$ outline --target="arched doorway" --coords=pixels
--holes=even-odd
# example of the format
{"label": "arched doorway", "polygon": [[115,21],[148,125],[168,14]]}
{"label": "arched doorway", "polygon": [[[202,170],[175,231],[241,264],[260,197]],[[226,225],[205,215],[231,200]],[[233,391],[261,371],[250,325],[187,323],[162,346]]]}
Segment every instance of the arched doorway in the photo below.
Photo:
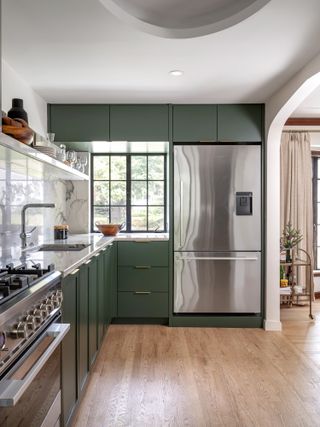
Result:
{"label": "arched doorway", "polygon": [[265,293],[266,300],[264,329],[268,330],[281,330],[280,313],[279,276],[279,251],[280,229],[280,146],[282,130],[286,121],[297,107],[320,85],[320,54],[303,69],[266,103],[266,248],[266,295]]}

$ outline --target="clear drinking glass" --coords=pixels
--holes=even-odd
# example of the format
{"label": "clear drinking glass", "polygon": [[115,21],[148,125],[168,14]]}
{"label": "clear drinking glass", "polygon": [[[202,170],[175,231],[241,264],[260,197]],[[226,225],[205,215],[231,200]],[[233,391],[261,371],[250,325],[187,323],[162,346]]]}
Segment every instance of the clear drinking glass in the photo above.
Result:
{"label": "clear drinking glass", "polygon": [[77,159],[76,152],[73,150],[71,150],[66,153],[67,155],[67,160],[72,168],[73,166],[74,168]]}

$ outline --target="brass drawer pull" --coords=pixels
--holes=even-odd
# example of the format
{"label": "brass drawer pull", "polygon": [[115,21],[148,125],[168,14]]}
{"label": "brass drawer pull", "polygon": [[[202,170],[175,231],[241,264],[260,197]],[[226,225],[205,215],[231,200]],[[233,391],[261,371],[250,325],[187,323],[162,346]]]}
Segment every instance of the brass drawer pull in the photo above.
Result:
{"label": "brass drawer pull", "polygon": [[139,265],[134,267],[136,269],[151,269],[151,266],[145,266],[141,265],[140,267]]}
{"label": "brass drawer pull", "polygon": [[147,295],[151,294],[151,292],[145,291],[135,291],[134,294],[137,295]]}
{"label": "brass drawer pull", "polygon": [[89,265],[92,261],[91,259],[87,261],[86,260],[85,265]]}
{"label": "brass drawer pull", "polygon": [[70,275],[74,275],[78,273],[79,271],[79,269],[76,269],[70,273]]}

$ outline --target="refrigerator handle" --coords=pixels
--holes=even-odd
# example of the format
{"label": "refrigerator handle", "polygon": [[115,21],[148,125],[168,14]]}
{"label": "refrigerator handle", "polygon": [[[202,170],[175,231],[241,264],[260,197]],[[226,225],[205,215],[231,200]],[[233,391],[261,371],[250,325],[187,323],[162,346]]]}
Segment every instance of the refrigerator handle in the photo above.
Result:
{"label": "refrigerator handle", "polygon": [[186,256],[188,257],[179,257],[179,260],[205,260],[224,261],[256,261],[259,259],[256,257],[204,257],[190,257]]}
{"label": "refrigerator handle", "polygon": [[183,194],[184,189],[183,182],[181,179],[180,184],[180,231],[180,249],[182,246],[182,241],[183,237],[182,235],[184,227],[183,216]]}

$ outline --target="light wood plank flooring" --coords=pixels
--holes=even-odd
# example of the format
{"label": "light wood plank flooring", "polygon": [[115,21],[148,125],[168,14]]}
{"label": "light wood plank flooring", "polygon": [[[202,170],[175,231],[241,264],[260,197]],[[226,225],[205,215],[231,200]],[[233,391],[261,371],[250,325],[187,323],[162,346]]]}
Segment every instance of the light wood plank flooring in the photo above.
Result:
{"label": "light wood plank flooring", "polygon": [[73,426],[104,427],[130,426],[135,427],[190,426],[194,427],[211,426],[271,426],[320,426],[320,304],[315,323],[302,314],[306,309],[293,309],[283,314],[283,332],[267,332],[255,329],[173,328],[161,326],[133,326],[113,325],[109,329],[84,397]]}

